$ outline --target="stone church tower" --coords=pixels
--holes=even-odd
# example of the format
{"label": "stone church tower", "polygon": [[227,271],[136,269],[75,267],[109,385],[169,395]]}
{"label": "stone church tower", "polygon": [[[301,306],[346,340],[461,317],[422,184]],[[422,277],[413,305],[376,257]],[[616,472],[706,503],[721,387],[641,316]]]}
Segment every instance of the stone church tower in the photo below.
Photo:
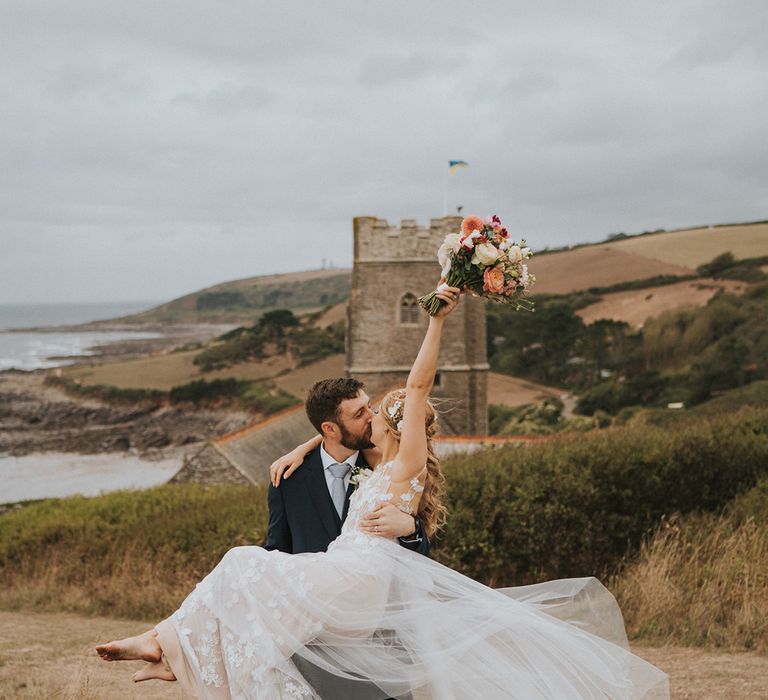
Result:
{"label": "stone church tower", "polygon": [[[403,386],[426,331],[429,316],[417,305],[417,299],[434,288],[440,275],[436,253],[446,234],[459,231],[462,217],[448,217],[431,220],[429,228],[419,227],[413,220],[403,220],[399,228],[373,217],[356,217],[354,221],[354,258],[347,327],[347,373],[365,382],[368,394],[374,396],[397,386]],[[459,308],[446,319],[433,396],[445,399],[439,407],[443,432],[452,434],[487,435],[487,377],[488,371],[484,301],[467,295],[463,298]]]}

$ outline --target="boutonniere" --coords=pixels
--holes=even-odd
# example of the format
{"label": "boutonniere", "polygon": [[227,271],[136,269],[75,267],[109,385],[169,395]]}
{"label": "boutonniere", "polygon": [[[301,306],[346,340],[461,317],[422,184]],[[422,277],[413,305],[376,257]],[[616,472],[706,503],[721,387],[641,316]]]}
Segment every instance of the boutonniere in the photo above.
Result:
{"label": "boutonniere", "polygon": [[350,481],[354,486],[355,491],[361,484],[364,480],[371,476],[372,471],[369,467],[362,465],[356,465],[352,467]]}

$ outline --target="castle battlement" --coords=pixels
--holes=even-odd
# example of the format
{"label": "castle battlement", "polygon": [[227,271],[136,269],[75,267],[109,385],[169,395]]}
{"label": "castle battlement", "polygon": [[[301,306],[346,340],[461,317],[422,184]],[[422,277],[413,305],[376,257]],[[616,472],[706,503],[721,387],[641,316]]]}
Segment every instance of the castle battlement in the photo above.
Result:
{"label": "castle battlement", "polygon": [[398,227],[390,224],[385,220],[374,217],[355,217],[354,222],[354,260],[359,263],[403,260],[416,261],[431,261],[436,264],[437,249],[446,235],[460,231],[461,217],[450,216],[430,220],[429,227],[421,226],[413,219],[403,219]]}

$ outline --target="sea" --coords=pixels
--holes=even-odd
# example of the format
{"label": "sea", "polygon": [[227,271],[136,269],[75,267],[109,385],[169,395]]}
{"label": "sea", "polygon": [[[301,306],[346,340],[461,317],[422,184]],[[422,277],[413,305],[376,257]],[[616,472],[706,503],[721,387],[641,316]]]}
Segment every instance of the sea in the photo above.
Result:
{"label": "sea", "polygon": [[[76,332],[63,329],[59,332],[55,327],[115,318],[154,307],[158,302],[127,302],[64,303],[44,304],[0,304],[0,371],[10,369],[31,370],[71,364],[74,359],[55,359],[81,357],[93,354],[92,348],[97,345],[131,339],[145,339],[157,337],[156,333],[141,331],[90,331]],[[39,327],[54,328],[44,332],[32,330]]]}
{"label": "sea", "polygon": [[93,496],[112,491],[144,489],[166,483],[181,467],[181,459],[168,458],[156,461],[142,459],[135,455],[114,453],[90,455],[54,452],[16,457],[0,454],[0,504],[39,499],[75,495]]}

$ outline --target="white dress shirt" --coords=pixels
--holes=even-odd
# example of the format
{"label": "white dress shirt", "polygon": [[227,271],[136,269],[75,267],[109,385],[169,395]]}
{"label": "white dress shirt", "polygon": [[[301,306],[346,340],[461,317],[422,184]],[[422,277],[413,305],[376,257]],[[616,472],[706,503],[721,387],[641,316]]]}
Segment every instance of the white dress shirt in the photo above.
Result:
{"label": "white dress shirt", "polygon": [[[323,465],[325,478],[329,494],[332,494],[331,488],[334,478],[329,469],[330,466],[339,463],[330,455],[326,452],[321,442],[320,451],[321,460]],[[358,458],[359,451],[356,451],[342,462],[349,464],[353,469]],[[351,470],[344,478],[344,489],[348,489],[352,473]]]}

